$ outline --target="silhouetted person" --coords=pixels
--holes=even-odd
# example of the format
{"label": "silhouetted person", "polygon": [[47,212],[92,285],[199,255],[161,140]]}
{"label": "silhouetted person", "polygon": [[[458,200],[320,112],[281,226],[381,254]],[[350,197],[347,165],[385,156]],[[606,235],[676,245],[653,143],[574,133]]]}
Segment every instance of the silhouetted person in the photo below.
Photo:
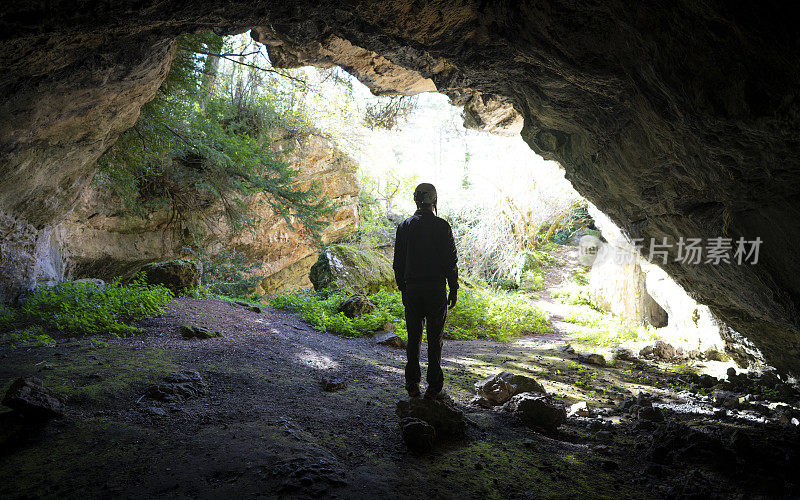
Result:
{"label": "silhouetted person", "polygon": [[[417,210],[412,216],[402,222],[397,229],[393,266],[398,287],[402,293],[408,336],[405,375],[406,388],[411,398],[420,396],[419,384],[421,379],[419,360],[423,325],[427,324],[428,361],[426,398],[435,398],[441,393],[443,386],[443,375],[441,367],[442,333],[448,309],[455,306],[457,299],[458,280],[457,253],[451,228],[448,222],[435,215],[437,195],[433,184],[423,183],[417,186],[414,193]],[[445,281],[449,287],[449,298],[446,292]]]}

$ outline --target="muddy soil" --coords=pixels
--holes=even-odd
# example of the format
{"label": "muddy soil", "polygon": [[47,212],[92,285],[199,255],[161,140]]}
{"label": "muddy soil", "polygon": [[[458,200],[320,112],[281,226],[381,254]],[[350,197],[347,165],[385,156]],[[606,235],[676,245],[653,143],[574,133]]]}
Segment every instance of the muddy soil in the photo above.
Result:
{"label": "muddy soil", "polygon": [[[606,368],[583,364],[562,349],[565,341],[557,336],[527,337],[508,343],[484,341],[446,341],[444,349],[445,389],[470,421],[466,440],[444,444],[431,454],[419,457],[406,450],[399,433],[395,404],[405,397],[402,379],[404,351],[382,346],[369,338],[347,339],[315,330],[295,315],[266,308],[260,313],[220,300],[180,298],[170,303],[164,313],[140,323],[144,332],[128,338],[108,340],[107,347],[87,339],[60,339],[54,348],[0,349],[0,390],[4,391],[17,376],[34,375],[67,397],[67,415],[42,426],[29,425],[9,412],[1,413],[0,498],[156,497],[433,498],[530,498],[783,497],[798,493],[798,433],[792,423],[741,419],[735,411],[678,411],[689,397],[702,409],[705,390],[665,367],[637,361]],[[503,370],[534,375],[560,402],[587,401],[592,417],[571,417],[556,435],[546,436],[517,424],[508,414],[468,406],[476,380]],[[148,388],[174,371],[197,370],[205,384],[205,393],[181,401],[165,402],[146,396]],[[653,394],[666,420],[646,423],[620,409],[621,402],[643,391]],[[186,320],[222,333],[225,337],[202,340],[182,340],[178,329]],[[348,386],[335,392],[323,391],[321,381],[326,377],[343,377]]]}

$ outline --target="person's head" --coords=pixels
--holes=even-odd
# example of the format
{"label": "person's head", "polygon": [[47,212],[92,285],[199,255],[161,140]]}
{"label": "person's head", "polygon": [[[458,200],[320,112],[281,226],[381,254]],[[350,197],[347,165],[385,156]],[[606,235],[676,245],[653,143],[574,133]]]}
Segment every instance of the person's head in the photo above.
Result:
{"label": "person's head", "polygon": [[413,197],[418,209],[422,209],[435,210],[437,203],[437,195],[435,187],[429,183],[421,183],[415,189]]}

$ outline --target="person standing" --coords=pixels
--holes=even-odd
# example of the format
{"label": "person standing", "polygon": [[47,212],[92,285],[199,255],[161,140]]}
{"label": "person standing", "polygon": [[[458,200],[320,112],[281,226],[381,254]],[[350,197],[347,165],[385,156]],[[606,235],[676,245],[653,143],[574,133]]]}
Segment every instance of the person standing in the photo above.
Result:
{"label": "person standing", "polygon": [[[407,350],[407,363],[405,369],[405,385],[410,397],[419,397],[421,376],[419,360],[423,326],[426,326],[428,353],[427,388],[424,398],[435,399],[441,394],[443,387],[443,375],[441,367],[442,334],[448,308],[456,306],[458,283],[457,253],[450,223],[435,215],[437,208],[437,195],[435,187],[428,183],[421,183],[416,188],[413,195],[417,208],[416,212],[400,224],[397,228],[393,265],[397,285],[402,295],[408,335]],[[446,284],[449,288],[449,296],[446,294]]]}

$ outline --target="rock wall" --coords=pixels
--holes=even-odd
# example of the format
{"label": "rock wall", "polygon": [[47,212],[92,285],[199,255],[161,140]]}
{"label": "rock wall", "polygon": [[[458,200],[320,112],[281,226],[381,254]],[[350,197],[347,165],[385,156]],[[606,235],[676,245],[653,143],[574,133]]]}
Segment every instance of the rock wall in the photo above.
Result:
{"label": "rock wall", "polygon": [[[412,81],[451,95],[479,95],[508,103],[525,119],[521,135],[537,153],[560,162],[577,189],[633,238],[728,237],[764,240],[758,265],[686,265],[672,260],[663,266],[670,276],[756,344],[781,369],[800,373],[800,261],[793,256],[800,237],[800,210],[795,202],[800,188],[800,66],[800,44],[795,36],[797,17],[782,2],[699,2],[599,0],[595,2],[446,0],[389,1],[229,0],[106,2],[98,0],[10,2],[0,14],[0,94],[0,209],[16,221],[40,229],[57,223],[70,212],[91,172],[92,162],[121,130],[133,123],[138,106],[157,88],[170,60],[170,39],[180,33],[212,29],[222,33],[240,32],[250,27],[268,27],[270,52],[277,61],[282,53],[292,65],[318,62],[314,51],[297,50],[319,44],[328,50],[320,64],[331,64],[340,51],[382,63],[349,66],[379,93],[384,67],[392,77],[387,89],[402,91],[400,68],[420,75]],[[30,270],[11,271],[5,276],[31,275]],[[492,125],[492,120],[471,120]]]}
{"label": "rock wall", "polygon": [[[685,351],[714,349],[720,351],[740,348],[739,343],[730,338],[723,338],[722,333],[727,332],[728,327],[712,314],[708,306],[699,303],[659,267],[641,256],[632,243],[610,219],[590,205],[589,211],[604,239],[591,266],[589,292],[593,300],[604,309],[624,319],[641,324],[648,324],[657,328],[659,337],[676,346],[684,347]],[[742,360],[745,367],[753,357]]]}
{"label": "rock wall", "polygon": [[[66,274],[74,278],[96,278],[109,279],[134,272],[144,263],[186,256],[183,247],[191,243],[190,239],[168,227],[169,213],[159,212],[150,214],[145,219],[124,214],[122,202],[105,189],[94,187],[85,191],[77,208],[54,230],[63,244],[63,260]],[[245,200],[260,218],[254,231],[234,231],[220,214],[218,206],[211,206],[202,218],[203,223],[196,226],[198,241],[206,252],[213,255],[225,247],[244,254],[248,263],[257,264],[251,272],[264,278],[258,291],[259,295],[311,286],[307,271],[316,259],[316,248],[313,242],[291,226],[271,209],[264,194],[256,194]],[[341,153],[325,138],[312,134],[299,137],[279,137],[275,144],[276,151],[284,151],[284,159],[300,172],[297,180],[302,183],[317,181],[329,199],[340,206],[331,217],[322,237],[324,242],[337,241],[355,231],[358,220],[357,206],[358,188],[355,163]]]}

